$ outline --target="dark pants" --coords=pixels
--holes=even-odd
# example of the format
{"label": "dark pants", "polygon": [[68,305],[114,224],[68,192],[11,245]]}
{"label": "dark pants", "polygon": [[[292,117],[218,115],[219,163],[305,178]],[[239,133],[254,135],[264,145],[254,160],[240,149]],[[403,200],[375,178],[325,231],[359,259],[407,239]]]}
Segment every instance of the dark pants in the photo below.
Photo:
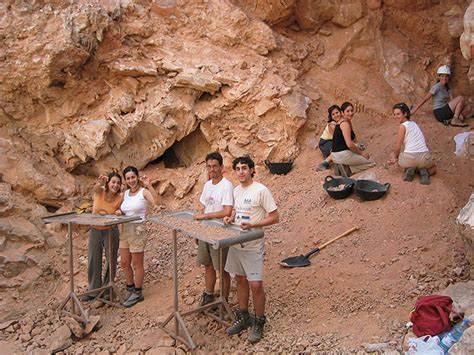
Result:
{"label": "dark pants", "polygon": [[319,148],[321,151],[323,155],[324,160],[325,159],[331,154],[332,146],[332,140],[328,140],[320,139],[319,144]]}
{"label": "dark pants", "polygon": [[[117,257],[119,245],[119,232],[116,226],[111,229],[101,230],[91,228],[89,233],[88,254],[88,277],[89,291],[99,288],[105,285],[109,282],[109,269],[108,250],[109,246],[108,244],[109,232],[112,238],[112,279],[116,278],[115,277],[117,265]],[[102,280],[102,256],[105,249],[107,263],[104,277]]]}

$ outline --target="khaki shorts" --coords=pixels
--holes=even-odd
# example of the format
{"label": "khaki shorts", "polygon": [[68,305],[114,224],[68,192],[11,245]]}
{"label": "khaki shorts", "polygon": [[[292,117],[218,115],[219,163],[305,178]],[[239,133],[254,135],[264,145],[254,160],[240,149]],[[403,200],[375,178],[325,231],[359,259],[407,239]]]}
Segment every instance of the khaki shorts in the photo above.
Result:
{"label": "khaki shorts", "polygon": [[[215,271],[220,271],[220,253],[219,249],[215,249],[209,244],[203,241],[199,240],[198,242],[197,261],[198,265],[207,266],[212,265]],[[229,248],[225,248],[222,250],[223,256],[223,261],[224,265],[225,265]]]}
{"label": "khaki shorts", "polygon": [[120,235],[120,243],[118,247],[128,249],[133,253],[144,252],[147,239],[147,235],[146,230],[144,224],[140,223],[124,223],[122,232]]}
{"label": "khaki shorts", "polygon": [[331,153],[334,163],[339,164],[348,165],[350,168],[353,174],[363,171],[372,167],[377,164],[371,159],[367,159],[361,155],[356,154],[349,150],[345,150],[338,152],[333,152]]}
{"label": "khaki shorts", "polygon": [[412,168],[425,169],[434,166],[433,161],[429,152],[417,153],[407,153],[403,152],[399,154],[398,165],[404,169],[408,168]]}
{"label": "khaki shorts", "polygon": [[260,250],[252,251],[241,250],[231,246],[229,249],[227,260],[225,266],[225,271],[231,274],[235,275],[246,276],[248,281],[263,281],[263,269],[264,253],[263,246]]}

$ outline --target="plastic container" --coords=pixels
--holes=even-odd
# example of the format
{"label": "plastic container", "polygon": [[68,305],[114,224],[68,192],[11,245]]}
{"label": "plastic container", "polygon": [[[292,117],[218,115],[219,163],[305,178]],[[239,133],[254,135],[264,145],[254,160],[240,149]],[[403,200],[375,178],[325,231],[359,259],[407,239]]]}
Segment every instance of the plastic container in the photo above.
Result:
{"label": "plastic container", "polygon": [[286,175],[291,169],[293,164],[293,160],[291,160],[287,162],[271,162],[267,160],[263,161],[272,174]]}
{"label": "plastic container", "polygon": [[[326,176],[325,181],[323,185],[324,190],[328,193],[329,196],[335,199],[343,199],[349,196],[352,192],[355,184],[355,180],[348,178],[335,178],[331,176]],[[330,188],[336,187],[342,185],[346,186],[341,190],[333,190]]]}
{"label": "plastic container", "polygon": [[455,343],[459,341],[463,334],[465,329],[469,327],[470,320],[466,318],[461,322],[455,325],[450,331],[446,332],[439,335],[440,341],[439,345],[443,350],[445,354],[448,354],[449,350]]}
{"label": "plastic container", "polygon": [[355,190],[358,195],[364,200],[370,201],[378,199],[384,196],[390,187],[390,183],[381,184],[375,181],[367,180],[357,180],[355,184]]}

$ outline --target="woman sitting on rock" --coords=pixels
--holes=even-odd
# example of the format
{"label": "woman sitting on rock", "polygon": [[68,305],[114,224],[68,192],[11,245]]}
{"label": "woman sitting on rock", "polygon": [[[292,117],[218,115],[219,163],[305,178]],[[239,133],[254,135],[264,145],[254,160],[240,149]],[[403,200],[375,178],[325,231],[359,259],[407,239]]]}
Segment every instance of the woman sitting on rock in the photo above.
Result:
{"label": "woman sitting on rock", "polygon": [[[92,291],[106,285],[109,281],[109,277],[115,278],[117,262],[117,256],[119,245],[119,231],[117,226],[109,227],[95,226],[91,226],[88,243],[88,290]],[[93,214],[110,215],[120,213],[119,209],[123,199],[121,188],[122,180],[120,174],[113,172],[106,176],[99,176],[93,190]],[[104,278],[102,278],[102,257],[104,249],[106,254],[107,262]],[[94,295],[89,293],[81,297],[81,301],[88,301],[98,296],[98,293]],[[109,232],[112,239],[112,260],[109,260],[109,246],[108,242]],[[110,261],[112,268],[112,275],[109,275],[109,265]]]}
{"label": "woman sitting on rock", "polygon": [[331,155],[332,146],[332,142],[334,131],[336,124],[341,118],[341,108],[337,105],[331,105],[328,110],[328,121],[322,134],[319,141],[319,149],[321,150],[324,160],[316,167],[316,171],[321,171],[329,169],[332,161]]}
{"label": "woman sitting on rock", "polygon": [[[345,172],[348,176],[360,172],[369,168],[375,166],[375,161],[371,160],[369,154],[361,149],[361,145],[358,145],[354,142],[355,138],[355,134],[352,128],[352,121],[354,114],[354,106],[349,102],[344,102],[341,106],[342,114],[342,118],[336,125],[334,132],[332,144],[332,153],[331,153],[334,163],[348,166],[351,170]],[[344,172],[340,172],[340,176],[344,174]]]}
{"label": "woman sitting on rock", "polygon": [[[398,160],[398,165],[405,170],[406,174],[404,178],[405,181],[412,181],[417,170],[420,172],[420,184],[429,184],[430,180],[429,176],[434,174],[436,170],[435,165],[431,157],[425,141],[424,135],[418,125],[414,122],[410,120],[410,110],[405,103],[399,103],[393,106],[393,118],[400,124],[398,132],[397,139],[394,151],[390,154],[389,164],[395,164]],[[401,150],[403,145],[403,153]]]}
{"label": "woman sitting on rock", "polygon": [[[138,169],[132,166],[127,166],[122,173],[129,189],[125,191],[123,201],[120,208],[122,212],[127,216],[140,216],[141,220],[124,224],[122,232],[120,236],[120,244],[121,266],[124,272],[126,280],[128,292],[122,305],[125,307],[132,307],[137,303],[144,300],[142,291],[144,276],[144,252],[146,243],[147,235],[144,224],[144,221],[148,208],[154,205],[158,202],[158,195],[151,184],[150,178],[146,176],[139,177]],[[143,184],[144,187],[139,186]]]}
{"label": "woman sitting on rock", "polygon": [[464,121],[465,118],[469,118],[472,114],[472,110],[470,106],[465,104],[464,97],[462,96],[453,97],[451,90],[448,83],[451,72],[449,66],[443,65],[437,69],[438,81],[429,91],[418,105],[416,105],[412,112],[413,116],[423,104],[432,97],[433,114],[438,121],[447,125],[462,127],[469,126]]}

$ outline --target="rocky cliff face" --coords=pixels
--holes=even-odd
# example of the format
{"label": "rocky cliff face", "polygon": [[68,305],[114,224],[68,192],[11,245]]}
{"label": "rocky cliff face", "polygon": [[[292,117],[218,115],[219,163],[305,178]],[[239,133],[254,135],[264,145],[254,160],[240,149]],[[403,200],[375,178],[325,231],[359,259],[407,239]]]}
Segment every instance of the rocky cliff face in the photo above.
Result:
{"label": "rocky cliff face", "polygon": [[[68,210],[89,192],[91,179],[99,174],[131,165],[151,170],[160,191],[170,204],[184,197],[202,176],[199,165],[208,151],[220,150],[228,159],[249,152],[260,164],[264,159],[285,160],[297,156],[303,132],[321,127],[327,104],[348,99],[356,103],[357,111],[384,118],[386,109],[395,101],[405,100],[414,103],[433,81],[436,66],[446,63],[453,65],[457,92],[469,93],[468,77],[472,81],[472,4],[466,12],[470,1],[376,1],[237,0],[73,1],[40,0],[36,1],[5,1],[0,4],[0,125],[0,171],[3,177],[0,200],[0,252],[4,253],[0,261],[0,272],[9,282],[26,268],[41,263],[27,258],[40,248],[57,245],[62,240],[54,230],[45,230],[38,217],[58,208]],[[15,257],[8,251],[23,250]]]}

